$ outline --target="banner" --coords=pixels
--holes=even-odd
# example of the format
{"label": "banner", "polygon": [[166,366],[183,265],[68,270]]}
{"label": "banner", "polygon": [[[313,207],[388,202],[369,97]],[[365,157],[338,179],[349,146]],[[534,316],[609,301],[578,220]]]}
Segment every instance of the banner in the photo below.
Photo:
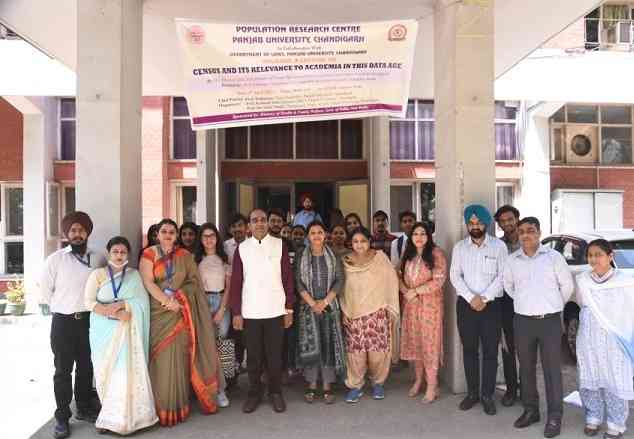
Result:
{"label": "banner", "polygon": [[226,24],[177,19],[176,27],[183,54],[184,87],[193,129],[203,129],[328,119],[354,118],[383,115],[404,117],[408,97],[418,23],[414,20],[406,20],[345,24],[289,25]]}

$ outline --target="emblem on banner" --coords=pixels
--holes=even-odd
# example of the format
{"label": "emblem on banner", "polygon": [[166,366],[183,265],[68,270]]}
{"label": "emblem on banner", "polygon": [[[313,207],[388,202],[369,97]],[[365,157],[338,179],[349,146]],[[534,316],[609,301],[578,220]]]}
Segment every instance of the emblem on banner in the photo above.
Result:
{"label": "emblem on banner", "polygon": [[187,28],[187,36],[190,43],[194,45],[202,45],[205,41],[205,31],[201,26],[195,25]]}
{"label": "emblem on banner", "polygon": [[389,29],[388,36],[388,40],[391,41],[400,41],[405,40],[407,33],[407,29],[404,25],[400,24],[398,24],[393,26]]}

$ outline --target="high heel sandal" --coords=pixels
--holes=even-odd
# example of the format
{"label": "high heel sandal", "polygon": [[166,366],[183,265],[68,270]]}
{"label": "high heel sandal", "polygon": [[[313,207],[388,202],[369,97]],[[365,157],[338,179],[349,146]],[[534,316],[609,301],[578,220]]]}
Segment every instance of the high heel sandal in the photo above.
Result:
{"label": "high heel sandal", "polygon": [[440,394],[439,389],[436,389],[434,393],[432,398],[430,399],[426,396],[421,399],[421,402],[424,404],[431,404],[438,400]]}
{"label": "high heel sandal", "polygon": [[415,384],[411,387],[408,393],[408,395],[410,398],[414,398],[420,394],[420,391],[422,387],[422,383],[416,387]]}

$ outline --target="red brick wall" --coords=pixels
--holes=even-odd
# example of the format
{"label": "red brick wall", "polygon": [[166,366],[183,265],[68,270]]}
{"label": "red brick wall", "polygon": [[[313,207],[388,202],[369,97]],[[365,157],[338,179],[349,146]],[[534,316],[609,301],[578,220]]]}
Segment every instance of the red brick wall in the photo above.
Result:
{"label": "red brick wall", "polygon": [[557,166],[551,168],[551,190],[560,189],[603,189],[624,190],[623,201],[623,226],[626,228],[634,228],[634,167],[591,167]]}
{"label": "red brick wall", "polygon": [[23,173],[23,118],[21,113],[5,100],[0,97],[0,181],[21,181]]}

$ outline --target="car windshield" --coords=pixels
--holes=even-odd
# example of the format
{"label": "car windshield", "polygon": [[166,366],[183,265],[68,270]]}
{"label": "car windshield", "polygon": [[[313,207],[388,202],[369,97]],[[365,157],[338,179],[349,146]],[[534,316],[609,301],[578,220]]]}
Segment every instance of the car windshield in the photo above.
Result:
{"label": "car windshield", "polygon": [[634,268],[634,240],[625,240],[623,241],[613,241],[612,244],[615,250],[614,259],[615,263],[618,268]]}

